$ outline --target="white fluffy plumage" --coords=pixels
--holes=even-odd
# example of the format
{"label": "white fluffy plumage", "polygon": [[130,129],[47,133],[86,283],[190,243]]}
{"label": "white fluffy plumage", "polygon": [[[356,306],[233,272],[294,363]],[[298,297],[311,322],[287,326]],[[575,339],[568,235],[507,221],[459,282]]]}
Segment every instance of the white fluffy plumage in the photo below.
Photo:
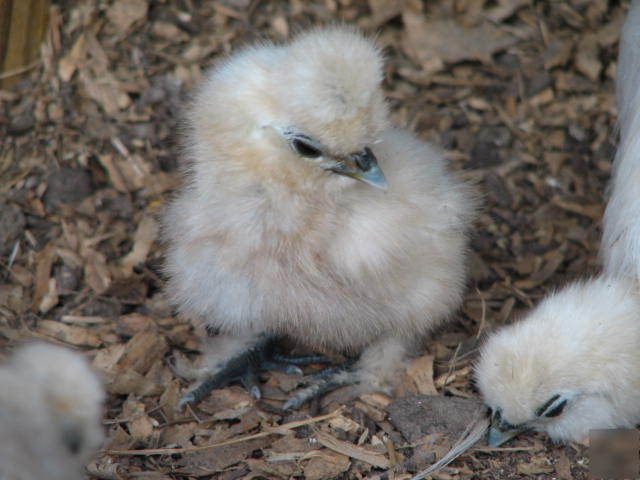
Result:
{"label": "white fluffy plumage", "polygon": [[103,439],[102,419],[102,405],[105,395],[102,385],[84,357],[65,348],[42,343],[24,345],[15,353],[8,363],[0,368],[0,478],[23,480],[74,480],[83,478],[82,469],[99,447]]}
{"label": "white fluffy plumage", "polygon": [[616,75],[616,80],[620,136],[620,141],[614,164],[614,172],[611,195],[604,216],[603,238],[601,252],[606,271],[611,275],[624,275],[640,281],[640,196],[639,192],[640,178],[640,1],[635,0],[631,5],[626,23],[623,29]]}
{"label": "white fluffy plumage", "polygon": [[606,209],[602,250],[605,266],[601,277],[573,284],[546,298],[522,320],[493,334],[484,345],[476,369],[477,384],[486,403],[493,412],[492,426],[489,442],[497,446],[528,427],[547,432],[552,439],[560,441],[577,441],[586,437],[591,429],[635,426],[640,420],[640,290],[638,282],[640,269],[640,122],[640,0],[635,0],[632,5],[622,35],[618,65],[617,89],[621,140],[617,154],[611,199]]}
{"label": "white fluffy plumage", "polygon": [[631,428],[640,421],[640,301],[634,284],[625,280],[600,277],[573,284],[546,298],[522,320],[500,330],[489,338],[483,346],[480,359],[476,367],[476,380],[485,402],[493,410],[495,427],[505,433],[510,431],[514,434],[525,427],[547,432],[552,439],[560,441],[579,441],[588,436],[590,429],[624,427]]}
{"label": "white fluffy plumage", "polygon": [[[311,347],[335,352],[364,353],[360,365],[363,383],[379,385],[391,379],[408,349],[459,306],[464,288],[467,235],[478,204],[472,188],[450,175],[440,152],[409,133],[389,124],[387,106],[380,86],[383,76],[383,57],[375,44],[353,28],[335,27],[306,32],[285,45],[262,44],[237,53],[208,74],[188,113],[188,183],[169,208],[164,224],[167,243],[168,295],[184,316],[218,329],[223,333],[212,341],[208,363],[217,366],[223,357],[247,346],[257,334],[285,335]],[[354,153],[370,151],[386,178],[388,189],[374,188],[382,185],[379,176],[368,178],[353,163]],[[298,141],[306,142],[306,150],[298,151]]]}

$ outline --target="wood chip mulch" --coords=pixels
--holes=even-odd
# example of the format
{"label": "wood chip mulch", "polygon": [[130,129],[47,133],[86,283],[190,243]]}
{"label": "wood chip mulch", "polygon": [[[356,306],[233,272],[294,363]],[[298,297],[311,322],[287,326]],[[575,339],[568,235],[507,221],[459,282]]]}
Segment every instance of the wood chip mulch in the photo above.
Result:
{"label": "wood chip mulch", "polygon": [[[104,421],[109,440],[88,469],[93,478],[120,479],[380,478],[407,478],[443,455],[455,439],[460,406],[440,409],[439,429],[390,415],[399,398],[410,395],[435,395],[442,399],[477,399],[471,380],[473,359],[483,334],[518,317],[552,289],[571,279],[596,272],[600,225],[616,139],[614,85],[617,42],[627,3],[603,0],[515,0],[397,1],[369,0],[206,0],[75,0],[54,3],[41,61],[15,87],[0,92],[0,356],[6,356],[17,342],[42,338],[86,351],[105,380],[109,395]],[[166,200],[179,184],[181,108],[205,68],[240,46],[264,37],[281,41],[300,28],[337,21],[353,23],[378,36],[388,55],[385,86],[395,122],[444,147],[454,169],[481,186],[486,206],[475,231],[468,293],[459,314],[427,343],[427,354],[413,361],[394,396],[374,394],[347,400],[349,391],[339,391],[298,412],[285,413],[279,407],[298,379],[281,373],[265,373],[265,399],[255,403],[239,385],[218,390],[198,407],[181,413],[174,408],[188,384],[174,373],[173,364],[197,359],[198,335],[186,321],[175,317],[162,295],[162,249],[158,237],[158,219]],[[589,457],[583,444],[555,445],[542,435],[529,434],[498,450],[479,445],[433,477],[442,479],[531,478],[587,479]]]}

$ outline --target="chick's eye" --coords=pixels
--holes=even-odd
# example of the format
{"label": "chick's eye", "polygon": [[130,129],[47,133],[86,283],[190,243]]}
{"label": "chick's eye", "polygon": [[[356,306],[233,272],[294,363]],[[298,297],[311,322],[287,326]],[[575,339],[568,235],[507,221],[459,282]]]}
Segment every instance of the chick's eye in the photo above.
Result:
{"label": "chick's eye", "polygon": [[321,156],[322,152],[318,148],[303,140],[299,138],[295,138],[292,143],[293,147],[296,151],[298,153],[302,156],[309,158],[316,158]]}
{"label": "chick's eye", "polygon": [[548,418],[552,418],[561,415],[568,402],[567,398],[562,398],[559,394],[555,394],[546,402],[541,406],[535,412],[538,417],[543,416]]}
{"label": "chick's eye", "polygon": [[546,417],[555,417],[560,415],[563,411],[567,404],[567,400],[565,399],[559,403],[547,412],[545,414]]}

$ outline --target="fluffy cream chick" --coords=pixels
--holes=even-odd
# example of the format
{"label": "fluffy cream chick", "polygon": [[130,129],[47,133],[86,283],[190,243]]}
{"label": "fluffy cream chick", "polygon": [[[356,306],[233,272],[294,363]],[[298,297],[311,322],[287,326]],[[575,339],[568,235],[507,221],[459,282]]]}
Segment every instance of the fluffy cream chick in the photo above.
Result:
{"label": "fluffy cream chick", "polygon": [[521,431],[530,428],[548,433],[556,441],[577,441],[587,437],[590,429],[633,428],[640,420],[640,301],[633,282],[601,277],[571,285],[545,299],[523,319],[498,331],[484,344],[476,370],[477,385],[486,403],[494,413],[489,440],[493,444],[500,444]]}
{"label": "fluffy cream chick", "polygon": [[38,343],[26,345],[18,350],[7,364],[0,368],[0,467],[0,478],[23,480],[71,480],[83,478],[82,469],[99,447],[104,436],[101,421],[102,405],[105,395],[101,384],[84,357],[67,349],[51,345]]}
{"label": "fluffy cream chick", "polygon": [[449,173],[440,152],[408,132],[391,127],[380,83],[383,77],[382,55],[373,42],[352,28],[336,27],[309,31],[285,45],[263,44],[243,50],[209,72],[188,113],[188,159],[187,184],[170,206],[163,225],[168,247],[166,267],[169,277],[167,291],[174,305],[186,316],[223,332],[212,341],[208,363],[216,369],[230,354],[251,344],[259,334],[286,335],[311,347],[362,354],[358,381],[374,388],[389,380],[410,347],[459,306],[464,287],[467,234],[477,206],[472,189]]}
{"label": "fluffy cream chick", "polygon": [[640,181],[640,2],[635,0],[631,5],[622,35],[616,73],[616,82],[620,135],[620,141],[614,164],[614,173],[611,189],[611,196],[605,212],[603,226],[603,240],[601,246],[601,255],[604,261],[605,269],[610,275],[621,275],[628,276],[640,281],[640,196],[638,192]]}

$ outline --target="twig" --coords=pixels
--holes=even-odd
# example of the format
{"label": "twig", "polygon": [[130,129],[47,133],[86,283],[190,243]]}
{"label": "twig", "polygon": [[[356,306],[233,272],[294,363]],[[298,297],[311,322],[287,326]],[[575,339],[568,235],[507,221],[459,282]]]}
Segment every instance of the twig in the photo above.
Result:
{"label": "twig", "polygon": [[209,445],[183,448],[165,448],[138,450],[108,450],[101,452],[109,455],[132,456],[168,455],[190,453],[207,450],[219,447],[248,441],[272,435],[285,435],[291,430],[303,426],[316,423],[330,419],[340,415],[344,407],[339,408],[328,414],[315,417],[303,420],[291,422],[280,426],[269,428],[266,430],[255,434],[239,437]]}

